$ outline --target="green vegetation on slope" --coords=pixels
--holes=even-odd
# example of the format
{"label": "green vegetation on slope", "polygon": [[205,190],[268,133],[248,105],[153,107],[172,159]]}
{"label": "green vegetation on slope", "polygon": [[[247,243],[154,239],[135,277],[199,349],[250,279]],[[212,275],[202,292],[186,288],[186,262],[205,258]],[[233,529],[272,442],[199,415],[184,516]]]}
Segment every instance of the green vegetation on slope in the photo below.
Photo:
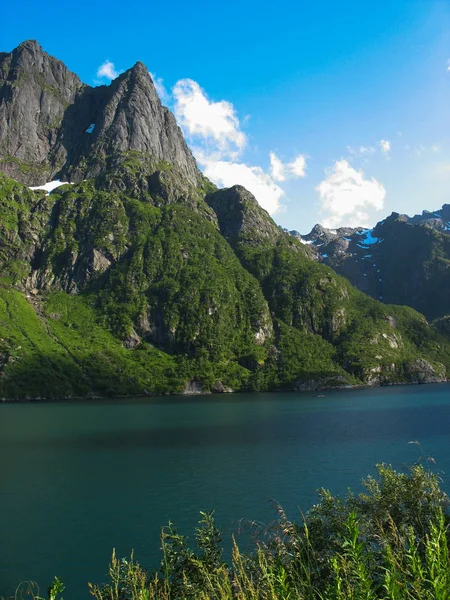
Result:
{"label": "green vegetation on slope", "polygon": [[[329,268],[310,259],[308,252],[300,242],[280,231],[267,215],[243,188],[238,187],[211,195],[208,199],[217,212],[221,229],[227,236],[242,264],[260,283],[273,317],[278,322],[276,346],[280,348],[288,346],[289,350],[285,362],[293,361],[289,368],[291,378],[284,381],[317,379],[329,386],[337,376],[337,382],[363,382],[376,384],[392,382],[425,381],[430,377],[442,378],[450,364],[450,351],[447,339],[434,328],[428,325],[422,315],[406,307],[383,305],[355,289],[342,277],[338,276]],[[264,374],[269,388],[276,384],[276,373],[269,367]],[[302,348],[301,356],[296,360],[292,341],[283,341],[286,336],[291,340],[295,337]],[[314,377],[311,367],[306,368],[309,356],[313,356],[318,366]],[[292,332],[292,328],[301,332],[302,337]],[[295,374],[300,363],[301,369]]]}
{"label": "green vegetation on slope", "polygon": [[128,351],[112,334],[100,326],[96,315],[86,299],[80,296],[75,297],[59,292],[49,293],[44,300],[28,299],[14,289],[2,287],[0,291],[0,397],[55,397],[95,395],[126,395],[142,393],[146,389],[153,393],[180,392],[185,382],[180,367],[174,358],[147,345],[132,352]]}
{"label": "green vegetation on slope", "polygon": [[[429,326],[420,314],[406,308],[384,306],[361,293],[329,269],[311,260],[309,251],[293,238],[284,235],[244,188],[215,192],[209,184],[183,190],[183,181],[173,167],[158,163],[157,179],[143,191],[146,160],[128,152],[115,172],[79,184],[62,186],[47,196],[44,191],[34,191],[0,174],[0,279],[2,298],[14,298],[8,308],[12,318],[4,317],[2,333],[5,340],[23,339],[21,343],[6,342],[7,349],[22,346],[22,358],[16,363],[4,360],[1,365],[1,397],[127,394],[181,392],[189,380],[198,383],[203,391],[289,389],[311,389],[356,384],[443,380],[450,361],[448,337]],[[222,203],[209,206],[202,198],[220,197]],[[241,203],[227,197],[234,190]]]}

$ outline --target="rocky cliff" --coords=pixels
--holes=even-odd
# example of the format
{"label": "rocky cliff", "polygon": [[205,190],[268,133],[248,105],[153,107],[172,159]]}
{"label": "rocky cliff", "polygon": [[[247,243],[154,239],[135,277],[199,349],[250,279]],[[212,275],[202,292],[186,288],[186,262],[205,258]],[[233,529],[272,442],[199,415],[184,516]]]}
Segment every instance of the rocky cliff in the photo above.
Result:
{"label": "rocky cliff", "polygon": [[139,62],[107,86],[90,87],[84,84],[59,61],[45,53],[36,41],[26,41],[9,54],[2,54],[0,60],[0,121],[3,125],[0,131],[0,163],[4,172],[19,181],[36,186],[55,179],[76,182],[96,176],[119,165],[125,153],[134,151],[146,155],[156,166],[161,160],[175,167],[186,181],[195,186],[199,176],[195,161],[172,114],[161,103],[148,70]]}

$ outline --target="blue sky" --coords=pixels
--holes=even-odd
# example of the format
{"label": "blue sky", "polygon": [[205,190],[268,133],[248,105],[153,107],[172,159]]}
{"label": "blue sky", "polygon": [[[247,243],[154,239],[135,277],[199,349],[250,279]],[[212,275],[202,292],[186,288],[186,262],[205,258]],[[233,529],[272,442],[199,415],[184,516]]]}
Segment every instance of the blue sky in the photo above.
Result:
{"label": "blue sky", "polygon": [[0,50],[9,51],[26,39],[37,39],[46,51],[62,60],[87,83],[109,80],[96,74],[106,60],[114,65],[102,70],[107,76],[125,70],[141,59],[165,89],[164,102],[174,111],[203,170],[220,185],[247,184],[280,225],[306,233],[318,221],[333,227],[349,224],[371,225],[393,211],[412,213],[440,207],[450,197],[450,0],[304,1],[278,3],[261,1],[195,2],[86,2],[70,3],[48,0],[44,3],[27,0],[21,3],[20,16],[11,1],[3,7],[3,22],[9,25],[0,34]]}

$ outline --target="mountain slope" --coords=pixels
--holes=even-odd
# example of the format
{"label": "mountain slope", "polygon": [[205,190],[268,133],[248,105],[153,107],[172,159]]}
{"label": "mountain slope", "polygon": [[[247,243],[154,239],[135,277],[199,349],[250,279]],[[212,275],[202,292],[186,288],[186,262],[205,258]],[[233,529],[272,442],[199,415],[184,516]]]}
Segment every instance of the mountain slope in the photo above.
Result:
{"label": "mountain slope", "polygon": [[423,313],[430,320],[442,317],[450,313],[450,205],[444,205],[440,210],[432,212],[425,211],[420,215],[412,217],[395,213],[377,224],[373,230],[366,230],[362,228],[330,230],[317,226],[306,236],[301,236],[296,232],[292,232],[312,249],[323,262],[345,277],[360,290],[383,302],[410,306]]}
{"label": "mountain slope", "polygon": [[[345,385],[444,380],[450,364],[450,349],[446,336],[427,324],[422,316],[410,309],[384,306],[354,289],[348,282],[315,260],[314,250],[280,230],[249,192],[240,186],[218,191],[199,171],[170,112],[161,105],[147,70],[140,62],[109,85],[91,89],[33,42],[25,42],[10,54],[0,54],[0,114],[6,124],[0,146],[0,272],[0,397],[130,394],[239,389],[313,389]],[[26,186],[45,183],[56,176],[70,182],[51,191],[30,189]]]}
{"label": "mountain slope", "polygon": [[[287,356],[299,355],[299,347],[304,347],[306,355],[299,358],[301,368],[296,375],[297,385],[309,386],[312,375],[310,369],[304,369],[309,354],[313,356],[312,364],[319,364],[323,356],[332,356],[333,363],[361,382],[376,383],[439,378],[444,372],[437,363],[446,359],[446,341],[416,311],[403,307],[385,306],[369,298],[352,287],[344,278],[336,276],[332,270],[312,260],[309,248],[277,227],[266,212],[261,209],[252,195],[239,185],[227,190],[220,190],[207,196],[208,203],[215,209],[221,229],[234,248],[242,263],[260,282],[279,333],[278,344],[283,345],[284,336],[292,339]],[[335,379],[343,373],[337,369],[332,369],[325,379]],[[437,372],[433,374],[433,367],[422,362],[424,356],[434,364]],[[278,363],[274,380],[281,371]],[[323,342],[328,344],[326,352]]]}

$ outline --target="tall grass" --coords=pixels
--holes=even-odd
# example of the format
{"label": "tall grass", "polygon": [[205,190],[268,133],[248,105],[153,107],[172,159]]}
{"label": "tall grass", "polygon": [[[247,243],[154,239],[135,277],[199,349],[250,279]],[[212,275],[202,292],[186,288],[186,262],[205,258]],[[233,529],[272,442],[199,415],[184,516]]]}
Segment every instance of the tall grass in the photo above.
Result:
{"label": "tall grass", "polygon": [[[195,549],[170,523],[161,532],[162,559],[159,571],[152,573],[143,568],[134,558],[119,559],[113,551],[109,571],[109,582],[102,584],[89,584],[90,593],[97,600],[390,600],[450,600],[449,516],[447,496],[440,490],[438,477],[417,464],[407,473],[398,473],[387,465],[378,465],[378,478],[369,477],[363,482],[367,491],[356,496],[350,493],[345,499],[335,498],[325,490],[320,491],[320,501],[298,523],[290,520],[279,506],[275,525],[266,531],[266,537],[254,541],[253,552],[242,552],[233,538],[231,562],[225,562],[222,557],[222,536],[215,523],[212,513],[202,513],[195,535]],[[57,585],[49,589],[49,600],[62,600],[62,583],[56,579]],[[15,596],[42,600],[37,594]]]}

